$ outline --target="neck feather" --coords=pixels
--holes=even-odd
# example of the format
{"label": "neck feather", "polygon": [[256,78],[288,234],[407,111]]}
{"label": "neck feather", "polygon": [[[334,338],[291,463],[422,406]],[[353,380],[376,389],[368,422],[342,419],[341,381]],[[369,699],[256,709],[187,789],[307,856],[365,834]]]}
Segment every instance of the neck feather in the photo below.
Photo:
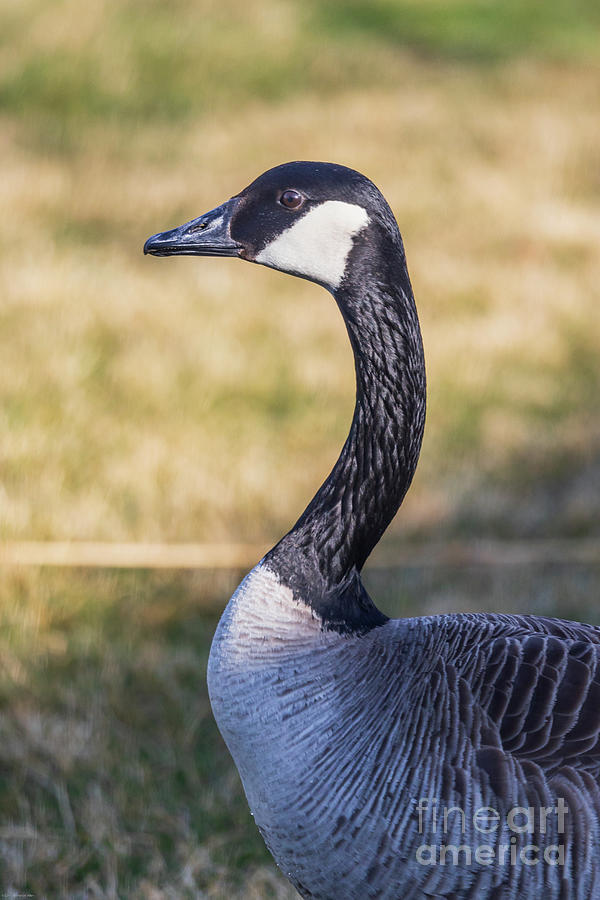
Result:
{"label": "neck feather", "polygon": [[270,551],[265,561],[276,571],[298,599],[307,602],[332,627],[364,630],[387,620],[375,607],[361,584],[359,572],[398,509],[411,482],[418,461],[425,419],[425,370],[420,328],[399,234],[386,256],[363,252],[352,264],[353,280],[346,279],[334,295],[346,323],[354,354],[356,377],[356,403],[350,431],[336,465],[291,531]]}

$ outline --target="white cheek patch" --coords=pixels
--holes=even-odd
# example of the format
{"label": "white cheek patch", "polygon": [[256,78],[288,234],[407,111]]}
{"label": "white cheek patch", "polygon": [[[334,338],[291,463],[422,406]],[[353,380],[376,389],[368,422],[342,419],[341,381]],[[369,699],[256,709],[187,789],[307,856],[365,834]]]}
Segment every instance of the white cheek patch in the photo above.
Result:
{"label": "white cheek patch", "polygon": [[290,273],[301,275],[324,284],[333,289],[337,288],[342,280],[355,235],[368,225],[369,217],[365,209],[358,205],[330,199],[310,211],[271,242],[256,256],[256,262]]}

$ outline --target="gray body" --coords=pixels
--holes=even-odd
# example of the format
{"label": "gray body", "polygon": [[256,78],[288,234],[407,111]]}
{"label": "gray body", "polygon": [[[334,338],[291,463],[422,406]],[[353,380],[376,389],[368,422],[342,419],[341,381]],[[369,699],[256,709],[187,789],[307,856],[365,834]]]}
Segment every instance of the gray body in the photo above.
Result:
{"label": "gray body", "polygon": [[[587,900],[600,897],[598,768],[583,772],[575,759],[547,772],[527,754],[506,755],[506,783],[500,785],[480,749],[494,746],[503,754],[498,722],[488,712],[494,685],[489,676],[491,658],[505,642],[521,648],[534,632],[552,645],[559,640],[566,650],[576,642],[579,627],[565,622],[565,637],[551,636],[546,621],[513,616],[455,615],[392,620],[362,636],[346,636],[322,629],[322,624],[262,563],[251,572],[230,600],[213,640],[208,675],[213,712],[240,774],[251,811],[275,860],[303,896],[329,900],[460,898],[533,898]],[[545,835],[513,832],[504,820],[494,832],[477,831],[472,824],[474,812],[486,806],[503,814],[516,807],[547,808]],[[446,852],[446,864],[424,864],[416,858],[420,846],[446,847],[491,847],[499,864],[466,864],[464,848],[455,866],[452,849]],[[440,816],[443,808],[460,807],[465,812],[465,832],[459,813],[448,814],[446,830],[424,813],[420,827],[417,807],[421,798],[436,798]],[[510,853],[531,844],[539,848],[536,865],[510,864]],[[563,846],[564,865],[547,865],[542,860],[544,849]],[[568,808],[562,831],[555,810],[559,797]],[[580,626],[597,643],[593,648],[598,661],[600,632]],[[542,662],[537,673],[529,673],[533,690],[545,668]]]}

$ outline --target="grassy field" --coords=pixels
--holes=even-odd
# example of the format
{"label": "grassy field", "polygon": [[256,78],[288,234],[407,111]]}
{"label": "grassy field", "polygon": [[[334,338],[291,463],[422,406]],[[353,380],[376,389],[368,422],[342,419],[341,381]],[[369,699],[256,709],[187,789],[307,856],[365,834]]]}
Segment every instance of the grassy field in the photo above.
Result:
{"label": "grassy field", "polygon": [[[81,10],[65,0],[61,4],[15,3],[6,12],[0,100],[3,168],[0,279],[2,502],[0,538],[139,540],[236,540],[275,539],[292,521],[331,465],[347,427],[352,405],[352,365],[344,329],[331,299],[318,287],[233,261],[143,259],[141,249],[145,236],[213,207],[270,165],[295,157],[341,160],[370,174],[388,196],[402,227],[422,321],[429,374],[429,418],[420,470],[397,531],[445,527],[533,534],[582,534],[598,529],[597,509],[587,485],[599,480],[599,287],[598,61],[584,61],[594,47],[594,3],[569,19],[567,6],[548,4],[548,24],[532,34],[530,55],[511,54],[509,62],[460,60],[465,18],[470,8],[490,16],[490,4],[376,4],[371,25],[357,34],[352,15],[334,39],[332,17],[343,5],[227,4],[205,11],[192,4],[99,3]],[[427,54],[405,50],[392,28],[377,32],[385,11],[431,35]],[[486,25],[502,51],[510,29],[520,32],[526,4],[508,4],[502,26]],[[549,54],[545,42],[554,32],[561,47],[572,35],[572,60]],[[483,50],[473,18],[472,40]]]}
{"label": "grassy field", "polygon": [[[0,811],[0,859],[3,891],[30,892],[35,898],[125,898],[133,900],[177,900],[196,898],[256,900],[297,896],[276,872],[246,806],[239,780],[219,737],[211,715],[205,685],[205,664],[219,606],[238,576],[105,571],[72,573],[46,571],[6,574],[0,585]],[[370,576],[368,585],[390,613],[434,613],[450,609],[522,611],[525,595],[529,612],[567,613],[586,621],[600,621],[597,602],[600,569],[553,566],[542,569],[529,568],[379,572]],[[198,597],[211,598],[212,610],[198,609]]]}
{"label": "grassy field", "polygon": [[[347,427],[353,401],[352,362],[342,322],[329,296],[311,284],[229,260],[145,260],[140,251],[146,236],[215,206],[269,166],[293,158],[331,159],[356,167],[374,179],[394,207],[403,233],[424,334],[429,384],[428,420],[420,472],[387,541],[433,536],[574,537],[600,535],[600,196],[599,141],[600,9],[596,2],[450,0],[353,2],[204,2],[7,0],[0,8],[0,434],[0,539],[270,541],[288,527],[332,464]],[[207,705],[204,668],[216,615],[240,574],[13,571],[0,572],[0,889],[51,898],[291,897],[259,840]],[[373,572],[372,590],[390,612],[523,608],[598,621],[598,568]]]}

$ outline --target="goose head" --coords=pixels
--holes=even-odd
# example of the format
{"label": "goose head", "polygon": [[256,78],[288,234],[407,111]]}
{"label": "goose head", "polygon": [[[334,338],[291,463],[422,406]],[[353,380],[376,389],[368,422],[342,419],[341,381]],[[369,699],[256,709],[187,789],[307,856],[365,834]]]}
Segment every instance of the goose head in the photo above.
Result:
{"label": "goose head", "polygon": [[335,293],[341,288],[348,271],[356,272],[357,265],[391,251],[397,253],[402,244],[395,220],[383,196],[371,181],[356,171],[337,164],[301,161],[283,164],[265,172],[242,191],[216,208],[174,229],[153,235],[145,242],[144,253],[158,256],[185,255],[237,257],[313,281]]}
{"label": "goose head", "polygon": [[418,458],[425,416],[425,374],[420,330],[398,226],[385,198],[368,178],[342,165],[318,162],[290,162],[267,171],[221,206],[179,227],[151,236],[143,251],[157,256],[185,255],[237,257],[316,282],[332,292],[345,321],[354,354],[356,374],[356,404],[350,432],[333,470],[291,530],[264,559],[297,599],[309,604],[329,627],[364,630],[386,621],[365,592],[358,573],[401,503],[412,478]]}

